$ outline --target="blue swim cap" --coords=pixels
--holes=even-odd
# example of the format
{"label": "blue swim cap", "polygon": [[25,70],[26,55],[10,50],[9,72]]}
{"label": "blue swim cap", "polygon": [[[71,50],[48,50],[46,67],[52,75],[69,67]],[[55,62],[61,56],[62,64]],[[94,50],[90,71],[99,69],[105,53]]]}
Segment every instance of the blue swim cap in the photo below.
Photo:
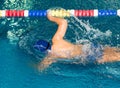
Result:
{"label": "blue swim cap", "polygon": [[33,47],[38,50],[42,52],[44,52],[48,50],[51,50],[51,45],[49,44],[50,43],[44,40],[40,40],[36,42]]}

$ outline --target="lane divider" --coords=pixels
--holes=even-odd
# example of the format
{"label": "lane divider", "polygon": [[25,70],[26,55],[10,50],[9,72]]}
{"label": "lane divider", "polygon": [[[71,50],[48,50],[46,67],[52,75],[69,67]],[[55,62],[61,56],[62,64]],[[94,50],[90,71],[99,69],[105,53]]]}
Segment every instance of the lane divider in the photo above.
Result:
{"label": "lane divider", "polygon": [[[50,10],[50,12],[52,16],[63,17],[77,16],[78,17],[92,17],[107,16],[120,16],[120,9],[118,10],[100,10],[94,9],[96,10]],[[0,17],[43,17],[47,16],[47,10],[0,10]]]}

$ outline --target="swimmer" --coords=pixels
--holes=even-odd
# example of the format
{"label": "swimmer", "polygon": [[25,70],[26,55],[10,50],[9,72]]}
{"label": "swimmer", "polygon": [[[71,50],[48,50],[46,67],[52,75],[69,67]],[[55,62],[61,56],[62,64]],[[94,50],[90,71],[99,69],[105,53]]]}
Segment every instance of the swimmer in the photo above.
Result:
{"label": "swimmer", "polygon": [[64,18],[59,18],[51,16],[49,12],[49,14],[47,16],[50,21],[57,23],[58,27],[58,28],[55,34],[52,39],[52,46],[51,44],[44,40],[40,40],[38,41],[34,44],[34,48],[42,52],[48,52],[47,56],[40,62],[38,67],[40,71],[41,71],[48,67],[53,63],[57,62],[57,59],[68,59],[73,58],[77,56],[81,56],[85,59],[89,61],[97,62],[98,63],[111,62],[116,61],[120,61],[120,53],[116,48],[112,47],[104,47],[104,50],[103,48],[100,44],[94,43],[92,43],[88,45],[77,44],[73,44],[65,40],[64,38],[67,28],[67,20],[63,19]]}

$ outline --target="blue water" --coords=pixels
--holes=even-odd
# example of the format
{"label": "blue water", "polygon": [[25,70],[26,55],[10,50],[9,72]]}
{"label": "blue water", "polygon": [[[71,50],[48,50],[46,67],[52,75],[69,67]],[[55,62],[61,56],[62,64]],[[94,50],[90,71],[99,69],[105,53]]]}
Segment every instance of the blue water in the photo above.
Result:
{"label": "blue water", "polygon": [[[59,62],[52,65],[46,70],[42,73],[37,71],[39,70],[34,68],[34,64],[38,63],[45,55],[40,53],[36,51],[32,48],[32,44],[37,40],[42,38],[47,40],[51,42],[52,37],[56,31],[57,27],[57,25],[47,20],[47,18],[0,18],[0,23],[1,21],[0,28],[0,88],[120,88],[120,62],[109,63],[101,64],[85,64],[83,63],[79,64],[67,63]],[[72,17],[74,18],[65,18],[69,20],[68,30],[66,34],[65,39],[74,43],[77,42],[82,43],[87,41],[91,41],[95,40],[104,45],[112,46],[116,47],[120,47],[120,19],[119,17],[115,17],[83,18],[76,18]],[[46,0],[28,0],[30,1],[24,0],[0,0],[0,9],[47,9],[55,7],[60,7],[66,9],[119,9],[120,5],[120,1],[118,0],[99,0],[101,1],[95,0],[94,1],[88,0],[73,0],[75,1],[67,0],[53,0],[50,1]]]}

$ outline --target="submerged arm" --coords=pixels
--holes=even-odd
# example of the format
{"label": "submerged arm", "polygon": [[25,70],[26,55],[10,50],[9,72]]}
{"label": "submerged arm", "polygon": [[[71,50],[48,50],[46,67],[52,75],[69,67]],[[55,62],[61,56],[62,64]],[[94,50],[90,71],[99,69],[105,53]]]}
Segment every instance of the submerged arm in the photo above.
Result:
{"label": "submerged arm", "polygon": [[49,67],[49,65],[51,65],[54,61],[55,63],[55,59],[53,57],[49,56],[48,56],[44,58],[43,61],[42,60],[38,66],[38,69],[41,71]]}

